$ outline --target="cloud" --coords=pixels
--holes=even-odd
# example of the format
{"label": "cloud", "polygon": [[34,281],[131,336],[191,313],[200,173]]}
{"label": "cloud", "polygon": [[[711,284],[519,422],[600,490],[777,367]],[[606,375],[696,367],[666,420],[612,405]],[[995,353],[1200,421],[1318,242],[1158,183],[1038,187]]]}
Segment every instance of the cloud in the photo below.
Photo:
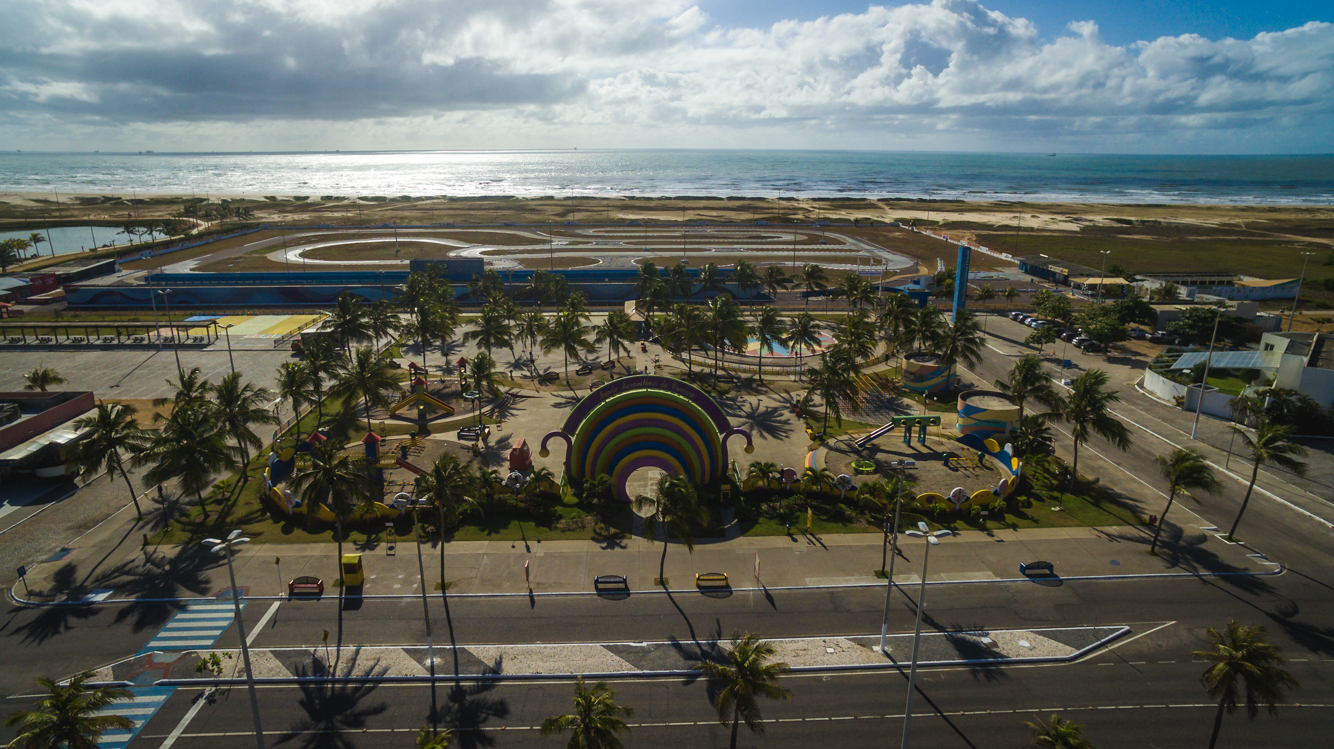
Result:
{"label": "cloud", "polygon": [[924,135],[951,147],[1004,147],[1032,137],[1086,143],[1107,135],[1127,144],[1148,137],[1189,144],[1202,133],[1237,133],[1283,125],[1306,150],[1334,147],[1334,24],[1315,23],[1246,40],[1167,37],[1124,46],[1106,44],[1093,21],[1073,19],[1060,37],[1044,42],[1033,23],[988,9],[975,0],[939,0],[756,28],[718,28],[688,0],[235,0],[225,3],[172,0],[12,0],[0,7],[0,114],[12,138],[43,131],[187,133],[224,122],[270,138],[274,123],[302,123],[309,132],[377,132],[395,147],[477,144],[487,138],[463,129],[481,127],[499,139],[492,146],[539,145],[532,140],[610,134],[621,145],[752,145],[893,146]]}

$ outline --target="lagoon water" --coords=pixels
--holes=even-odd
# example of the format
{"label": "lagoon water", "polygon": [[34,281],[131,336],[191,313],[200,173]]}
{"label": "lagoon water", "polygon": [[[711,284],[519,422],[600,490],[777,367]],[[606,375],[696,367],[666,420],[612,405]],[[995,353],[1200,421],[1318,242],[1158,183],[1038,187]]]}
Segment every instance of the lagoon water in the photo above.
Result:
{"label": "lagoon water", "polygon": [[431,196],[740,196],[881,197],[1088,203],[1334,205],[1334,156],[1161,156],[811,151],[690,150],[575,150],[567,151],[482,151],[200,154],[0,153],[0,192],[57,193],[63,197],[107,194],[186,195]]}
{"label": "lagoon water", "polygon": [[40,243],[34,248],[29,248],[25,254],[29,256],[39,252],[42,256],[59,255],[78,253],[94,247],[100,247],[109,244],[124,244],[133,240],[116,227],[96,226],[64,226],[37,230],[6,231],[0,232],[0,240],[15,238],[28,239],[32,233],[39,233],[46,241]]}

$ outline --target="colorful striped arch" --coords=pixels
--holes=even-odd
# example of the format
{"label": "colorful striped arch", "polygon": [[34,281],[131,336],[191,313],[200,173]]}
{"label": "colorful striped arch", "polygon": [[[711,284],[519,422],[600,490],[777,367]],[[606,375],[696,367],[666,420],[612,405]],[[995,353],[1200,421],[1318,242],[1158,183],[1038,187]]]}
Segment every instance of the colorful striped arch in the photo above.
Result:
{"label": "colorful striped arch", "polygon": [[733,428],[717,404],[697,387],[673,378],[639,375],[619,379],[591,393],[577,405],[563,427],[544,436],[540,456],[550,455],[547,446],[552,438],[567,441],[566,476],[577,481],[598,475],[610,475],[621,499],[629,500],[625,485],[630,475],[643,467],[656,467],[668,473],[685,475],[699,485],[722,477],[728,465],[726,439],[736,433],[745,437],[747,453],[753,451],[749,432]]}

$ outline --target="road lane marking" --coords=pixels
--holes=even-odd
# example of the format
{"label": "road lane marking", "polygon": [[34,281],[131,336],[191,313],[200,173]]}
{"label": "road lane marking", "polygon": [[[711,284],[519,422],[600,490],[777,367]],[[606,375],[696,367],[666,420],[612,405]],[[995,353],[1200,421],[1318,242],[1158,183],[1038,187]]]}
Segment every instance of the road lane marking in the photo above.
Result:
{"label": "road lane marking", "polygon": [[249,633],[247,639],[247,646],[251,646],[269,620],[276,612],[282,601],[275,601]]}

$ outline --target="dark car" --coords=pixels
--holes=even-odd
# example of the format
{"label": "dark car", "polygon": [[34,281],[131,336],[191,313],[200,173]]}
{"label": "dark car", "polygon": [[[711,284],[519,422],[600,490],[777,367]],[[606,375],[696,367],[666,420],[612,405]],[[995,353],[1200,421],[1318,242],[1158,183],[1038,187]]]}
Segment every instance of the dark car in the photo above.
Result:
{"label": "dark car", "polygon": [[1019,321],[1021,317],[1024,317],[1023,313],[1016,311],[1012,311],[1014,312],[1009,313],[1009,317],[1013,320]]}
{"label": "dark car", "polygon": [[1067,331],[1060,336],[1060,339],[1068,343],[1072,342],[1076,339],[1080,337],[1080,333],[1077,331]]}
{"label": "dark car", "polygon": [[1088,340],[1078,346],[1085,353],[1100,353],[1104,351],[1104,346],[1092,340]]}

